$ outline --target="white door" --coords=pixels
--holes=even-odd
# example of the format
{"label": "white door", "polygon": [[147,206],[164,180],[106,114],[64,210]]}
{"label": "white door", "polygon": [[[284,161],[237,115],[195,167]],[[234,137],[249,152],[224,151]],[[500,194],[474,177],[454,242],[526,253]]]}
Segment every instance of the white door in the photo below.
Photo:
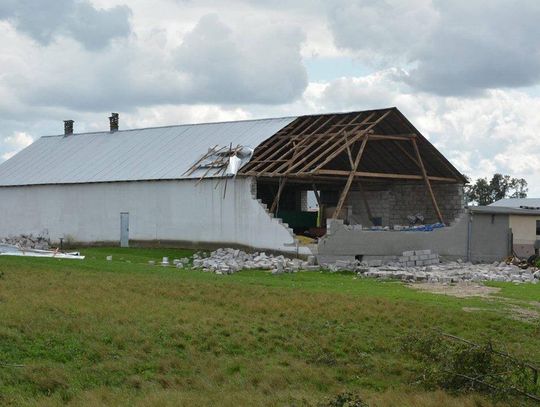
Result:
{"label": "white door", "polygon": [[121,228],[120,233],[120,246],[123,247],[129,247],[129,213],[125,212],[120,213],[121,218],[120,227]]}

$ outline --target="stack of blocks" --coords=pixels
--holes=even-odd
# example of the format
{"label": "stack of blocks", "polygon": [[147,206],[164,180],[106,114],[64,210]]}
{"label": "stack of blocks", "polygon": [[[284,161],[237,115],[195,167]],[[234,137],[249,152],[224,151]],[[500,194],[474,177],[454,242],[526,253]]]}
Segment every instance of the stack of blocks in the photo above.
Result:
{"label": "stack of blocks", "polygon": [[439,254],[432,254],[430,250],[418,250],[414,251],[404,251],[402,257],[399,258],[399,262],[405,266],[409,267],[416,266],[424,266],[438,264],[439,262]]}

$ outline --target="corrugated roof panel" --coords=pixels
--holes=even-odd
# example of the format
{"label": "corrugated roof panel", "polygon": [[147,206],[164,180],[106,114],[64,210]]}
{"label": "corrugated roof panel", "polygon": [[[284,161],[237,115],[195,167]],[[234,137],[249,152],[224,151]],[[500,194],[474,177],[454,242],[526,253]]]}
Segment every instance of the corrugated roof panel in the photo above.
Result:
{"label": "corrugated roof panel", "polygon": [[540,207],[540,198],[504,198],[493,203],[488,206],[497,207],[520,208],[521,206],[532,207]]}
{"label": "corrugated roof panel", "polygon": [[284,118],[174,126],[120,131],[114,133],[106,132],[42,137],[31,145],[0,165],[0,186],[126,181],[195,178],[200,177],[201,171],[188,176],[182,175],[210,148],[216,146],[242,145],[253,149],[297,118],[295,117]]}

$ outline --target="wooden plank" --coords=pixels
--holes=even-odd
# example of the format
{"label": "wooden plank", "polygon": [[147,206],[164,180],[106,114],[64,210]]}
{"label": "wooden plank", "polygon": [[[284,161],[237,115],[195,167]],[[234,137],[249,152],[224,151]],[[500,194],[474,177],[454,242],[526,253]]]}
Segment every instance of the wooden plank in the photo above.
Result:
{"label": "wooden plank", "polygon": [[[280,137],[287,142],[283,144],[269,156],[264,158],[270,160],[281,154],[285,153],[285,156],[291,150],[291,146],[296,140],[303,139],[308,135],[302,133],[294,135],[285,134]],[[257,170],[261,172],[267,172],[272,168],[274,163],[270,163],[270,164],[263,168],[261,168],[261,165],[257,165],[248,167],[246,165],[245,170],[248,171]],[[297,126],[293,130],[293,132],[298,130],[302,125],[307,124],[303,121],[302,124]],[[264,156],[259,156],[257,152],[253,157],[262,158]],[[311,128],[313,124],[312,122],[306,129]],[[306,116],[304,121],[312,117],[310,116]]]}
{"label": "wooden plank", "polygon": [[413,145],[416,155],[416,157],[420,166],[424,180],[428,189],[433,205],[438,217],[439,221],[444,224],[444,220],[440,211],[439,207],[437,203],[436,198],[432,189],[431,184],[425,169],[416,140],[417,139],[412,139],[411,141]]}
{"label": "wooden plank", "polygon": [[[291,139],[286,136],[281,136],[273,140],[273,144],[269,143],[258,147],[252,156],[258,158],[256,159],[272,160],[283,150],[289,147]],[[245,171],[259,170],[262,165],[255,162],[250,161],[244,168]]]}
{"label": "wooden plank", "polygon": [[[347,148],[347,152],[349,160],[349,162],[351,166],[351,168],[353,167],[354,163],[352,155],[352,152],[350,147],[348,144]],[[348,141],[347,136],[347,132],[344,132],[344,136],[346,144]]]}
{"label": "wooden plank", "polygon": [[[305,128],[299,133],[294,134],[294,133],[289,136],[290,137],[294,137],[298,135],[302,135],[306,134],[307,131],[315,126],[316,124],[324,119],[324,116],[321,115],[314,120]],[[313,116],[309,116],[307,117],[313,118]]]}
{"label": "wooden plank", "polygon": [[355,159],[354,164],[351,169],[351,171],[341,195],[333,215],[331,219],[337,219],[345,201],[355,176],[355,173],[361,160],[364,151],[369,138],[369,136],[365,135],[360,148]]}
{"label": "wooden plank", "polygon": [[210,149],[197,161],[187,170],[182,174],[182,176],[188,174],[186,175],[191,175],[194,171],[198,169],[199,164],[212,154],[218,146],[216,145]]}
{"label": "wooden plank", "polygon": [[[337,149],[341,149],[341,145],[336,143],[329,149],[325,149],[322,153],[315,157],[301,168],[298,172],[303,172],[319,161],[326,154],[333,155],[332,150]],[[291,168],[291,171],[298,167],[301,164],[313,156],[313,154],[322,150],[329,143],[335,139],[330,136],[327,141],[321,145],[310,154],[304,157]],[[345,143],[345,148],[353,144],[356,140],[356,135],[349,142]],[[362,125],[372,117],[372,114],[365,119],[360,123],[356,125],[356,128]],[[343,130],[336,134],[336,136],[343,134],[344,130]],[[357,117],[353,118],[354,121]]]}
{"label": "wooden plank", "polygon": [[280,179],[279,188],[274,200],[270,209],[270,213],[276,213],[279,206],[279,200],[283,189],[287,180],[285,177],[284,179]]}
{"label": "wooden plank", "polygon": [[[280,130],[274,135],[268,139],[255,149],[253,157],[257,157],[259,159],[272,159],[276,155],[274,152],[278,146],[282,146],[280,150],[289,143],[291,142],[291,138],[287,134],[288,131],[294,131],[300,126],[304,124],[306,118],[298,118]],[[247,171],[258,169],[259,165],[255,166],[250,165],[252,163],[250,162],[243,168]],[[268,156],[273,153],[271,157]]]}
{"label": "wooden plank", "polygon": [[[335,118],[339,116],[335,114],[331,115],[329,115],[327,120],[325,121],[313,131],[310,133],[306,134],[306,136],[311,136],[315,135]],[[327,132],[325,132],[321,134],[323,135]]]}
{"label": "wooden plank", "polygon": [[[409,174],[381,173],[371,172],[356,171],[354,174],[355,177],[370,178],[393,179],[418,180],[424,180],[423,175]],[[340,177],[348,176],[350,172],[345,170],[329,170],[321,169],[314,174],[319,175],[341,176]],[[458,182],[458,180],[454,178],[443,177],[433,176],[429,176],[429,181],[452,182]],[[296,175],[302,176],[306,176],[312,173],[300,173]]]}
{"label": "wooden plank", "polygon": [[417,160],[399,143],[395,141],[394,142],[394,143],[405,155],[419,167],[421,167],[420,166]]}
{"label": "wooden plank", "polygon": [[[331,154],[321,163],[311,171],[313,172],[323,167],[335,158],[335,157],[346,149],[348,145],[350,145],[357,141],[362,137],[367,137],[363,134],[365,134],[386,117],[391,111],[387,111],[373,122],[370,123],[366,129],[362,129],[359,135],[354,137],[353,138],[351,143],[347,143]],[[371,115],[361,123],[359,125],[365,124],[371,117]]]}
{"label": "wooden plank", "polygon": [[[288,168],[288,173],[291,173],[298,165],[306,160],[315,154],[327,145],[331,143],[334,139],[332,137],[328,137],[324,142],[309,153],[303,156],[302,158],[299,162],[293,163],[293,165]],[[354,116],[351,120],[355,120],[358,116]],[[340,121],[344,121],[347,117],[346,116]],[[320,135],[325,136],[326,132]],[[277,171],[274,171],[275,175],[277,174]]]}
{"label": "wooden plank", "polygon": [[403,135],[370,135],[370,141],[388,140],[405,141],[409,141],[413,138],[415,138],[413,136]]}
{"label": "wooden plank", "polygon": [[305,152],[313,145],[318,141],[315,139],[307,138],[303,138],[294,145],[291,151],[292,156],[287,163],[279,165],[278,167],[273,169],[271,172],[277,175],[281,173],[282,171],[286,169],[285,174],[290,173],[290,168],[298,156]]}

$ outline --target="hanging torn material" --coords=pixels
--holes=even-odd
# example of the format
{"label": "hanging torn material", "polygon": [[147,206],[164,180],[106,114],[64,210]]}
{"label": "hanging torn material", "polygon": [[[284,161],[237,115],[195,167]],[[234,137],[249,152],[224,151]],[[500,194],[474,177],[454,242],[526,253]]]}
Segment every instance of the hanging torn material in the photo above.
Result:
{"label": "hanging torn material", "polygon": [[11,245],[0,245],[0,256],[11,256],[34,257],[42,257],[64,259],[76,259],[81,260],[85,258],[85,256],[81,256],[80,252],[72,252],[68,253],[60,252],[58,249],[54,250],[43,250],[26,248],[22,248],[17,246]]}
{"label": "hanging torn material", "polygon": [[241,166],[242,161],[238,156],[234,155],[229,158],[229,163],[226,170],[225,175],[230,176],[236,176]]}
{"label": "hanging torn material", "polygon": [[232,145],[219,147],[217,145],[211,148],[190,167],[183,175],[191,175],[196,173],[200,173],[200,180],[204,178],[219,178],[231,176],[235,176],[243,165],[245,165],[252,157],[254,150],[248,147],[238,145],[232,148]]}

